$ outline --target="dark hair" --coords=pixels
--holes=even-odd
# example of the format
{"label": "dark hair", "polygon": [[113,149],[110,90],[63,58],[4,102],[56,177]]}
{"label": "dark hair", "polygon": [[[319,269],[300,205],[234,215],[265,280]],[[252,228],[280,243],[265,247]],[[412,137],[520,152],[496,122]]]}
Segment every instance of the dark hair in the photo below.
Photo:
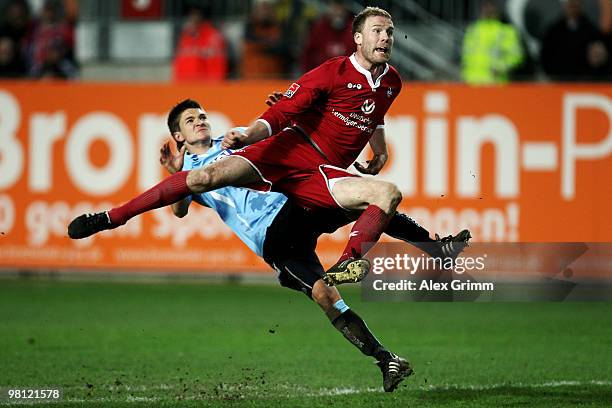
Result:
{"label": "dark hair", "polygon": [[358,32],[362,32],[364,24],[367,18],[371,16],[378,16],[385,17],[389,19],[392,19],[391,15],[385,10],[381,8],[377,7],[367,7],[358,14],[355,17],[352,24],[352,31],[353,35]]}
{"label": "dark hair", "polygon": [[172,137],[175,141],[178,149],[180,150],[182,148],[183,142],[176,141],[174,138],[174,133],[180,131],[179,123],[181,114],[188,109],[202,109],[200,104],[194,100],[190,99],[186,99],[176,104],[168,114],[167,123],[170,133]]}

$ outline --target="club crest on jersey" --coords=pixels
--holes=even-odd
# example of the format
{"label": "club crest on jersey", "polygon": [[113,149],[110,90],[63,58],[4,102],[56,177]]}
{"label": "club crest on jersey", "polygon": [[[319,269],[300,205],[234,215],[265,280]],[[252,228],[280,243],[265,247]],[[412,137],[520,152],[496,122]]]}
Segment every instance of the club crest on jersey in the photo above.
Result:
{"label": "club crest on jersey", "polygon": [[349,82],[347,85],[347,88],[350,89],[355,89],[360,90],[362,89],[362,85],[360,84],[354,84]]}
{"label": "club crest on jersey", "polygon": [[284,94],[287,98],[291,98],[297,91],[300,87],[300,85],[296,83],[292,83],[291,85]]}
{"label": "club crest on jersey", "polygon": [[372,113],[375,109],[375,101],[371,99],[366,99],[361,107],[361,109],[363,113],[368,115]]}

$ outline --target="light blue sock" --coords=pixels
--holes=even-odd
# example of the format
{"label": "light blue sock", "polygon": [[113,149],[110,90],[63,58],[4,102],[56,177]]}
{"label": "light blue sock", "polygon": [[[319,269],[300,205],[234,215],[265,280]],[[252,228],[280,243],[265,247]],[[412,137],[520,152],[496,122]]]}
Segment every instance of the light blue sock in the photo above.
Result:
{"label": "light blue sock", "polygon": [[333,304],[333,307],[341,313],[341,314],[348,310],[349,310],[349,308],[345,303],[343,299],[341,299],[339,300]]}

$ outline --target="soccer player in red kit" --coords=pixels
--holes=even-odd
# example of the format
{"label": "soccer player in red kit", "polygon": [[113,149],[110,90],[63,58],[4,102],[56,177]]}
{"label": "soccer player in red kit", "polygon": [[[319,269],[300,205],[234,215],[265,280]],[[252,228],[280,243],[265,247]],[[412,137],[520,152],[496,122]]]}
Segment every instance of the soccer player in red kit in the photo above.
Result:
{"label": "soccer player in red kit", "polygon": [[369,263],[360,257],[370,247],[361,244],[376,242],[401,201],[401,194],[395,185],[387,182],[353,175],[344,169],[350,165],[369,141],[375,155],[367,166],[356,165],[362,173],[377,174],[388,159],[384,136],[384,115],[401,89],[401,80],[396,70],[388,64],[393,43],[393,23],[389,14],[380,8],[367,7],[354,18],[353,29],[356,51],[352,56],[334,58],[306,74],[291,86],[281,101],[273,106],[243,133],[227,132],[223,147],[230,148],[248,144],[245,148],[234,151],[224,159],[195,170],[178,172],[124,205],[110,210],[104,220],[84,215],[75,219],[69,228],[71,238],[82,238],[104,229],[115,228],[140,213],[173,203],[193,193],[197,194],[227,186],[253,186],[258,184],[284,193],[305,208],[340,208],[363,211],[350,233],[349,241],[340,259],[325,275],[328,285],[360,280],[369,269]]}
{"label": "soccer player in red kit", "polygon": [[[384,116],[401,89],[401,80],[396,70],[388,64],[393,42],[393,24],[388,13],[380,8],[367,8],[354,19],[353,32],[357,52],[350,56],[333,58],[306,74],[290,86],[282,100],[271,107],[243,133],[231,131],[226,134],[224,146],[228,148],[238,147],[245,144],[249,146],[232,154],[244,159],[276,190],[284,192],[303,207],[339,207],[347,209],[366,209],[351,231],[349,242],[337,265],[343,270],[343,261],[361,256],[363,242],[375,242],[401,199],[400,193],[394,185],[355,176],[343,170],[353,163],[368,141],[376,155],[367,167],[357,166],[358,170],[370,174],[377,174],[388,159],[384,135]],[[262,142],[251,144],[265,138]]]}

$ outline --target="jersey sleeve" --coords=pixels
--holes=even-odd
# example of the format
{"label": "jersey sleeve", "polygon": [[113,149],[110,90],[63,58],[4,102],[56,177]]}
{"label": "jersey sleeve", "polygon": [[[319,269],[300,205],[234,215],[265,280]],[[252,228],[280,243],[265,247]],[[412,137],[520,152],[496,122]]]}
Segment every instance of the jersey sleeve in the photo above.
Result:
{"label": "jersey sleeve", "polygon": [[259,120],[263,122],[267,125],[271,135],[275,134],[291,123],[292,119],[296,116],[312,107],[317,100],[327,95],[331,92],[334,75],[333,70],[336,65],[333,59],[306,73],[289,87],[279,102],[272,106],[260,116]]}

